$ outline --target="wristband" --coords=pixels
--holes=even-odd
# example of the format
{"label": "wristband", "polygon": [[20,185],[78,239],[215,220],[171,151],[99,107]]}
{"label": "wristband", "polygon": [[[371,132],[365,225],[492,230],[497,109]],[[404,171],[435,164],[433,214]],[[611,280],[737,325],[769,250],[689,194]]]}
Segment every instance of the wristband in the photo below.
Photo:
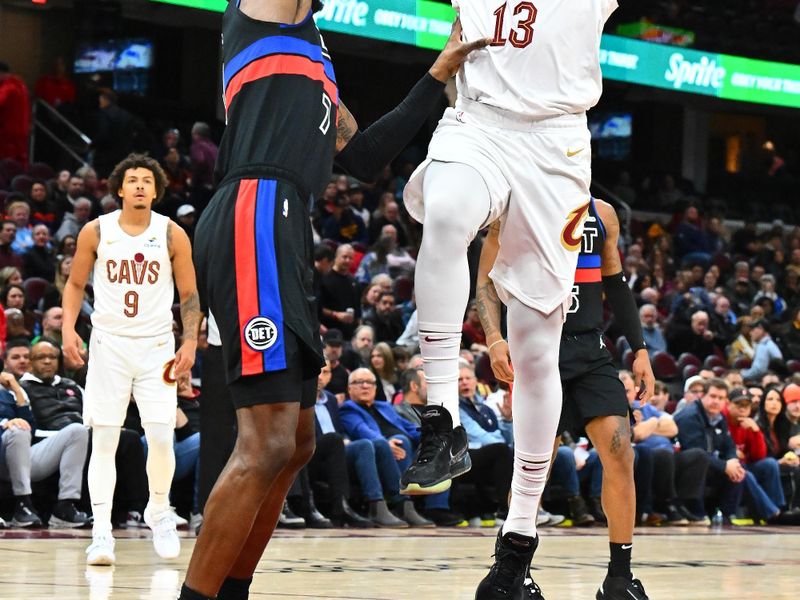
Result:
{"label": "wristband", "polygon": [[498,340],[489,345],[487,351],[491,351],[492,348],[496,345],[502,342],[506,342],[506,340],[501,338],[501,339]]}

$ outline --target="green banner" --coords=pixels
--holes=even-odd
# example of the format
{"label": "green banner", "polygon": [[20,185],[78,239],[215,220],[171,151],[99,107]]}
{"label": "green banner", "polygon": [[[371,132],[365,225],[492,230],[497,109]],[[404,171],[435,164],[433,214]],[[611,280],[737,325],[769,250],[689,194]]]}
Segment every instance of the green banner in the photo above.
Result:
{"label": "green banner", "polygon": [[[607,34],[602,37],[600,59],[604,77],[611,80],[749,102],[800,108],[800,65],[772,62],[669,46]],[[323,10],[315,16],[320,29],[438,50],[443,47],[449,35],[454,12],[450,5],[424,0],[326,0]],[[154,1],[222,12],[228,7],[226,0],[151,0]]]}

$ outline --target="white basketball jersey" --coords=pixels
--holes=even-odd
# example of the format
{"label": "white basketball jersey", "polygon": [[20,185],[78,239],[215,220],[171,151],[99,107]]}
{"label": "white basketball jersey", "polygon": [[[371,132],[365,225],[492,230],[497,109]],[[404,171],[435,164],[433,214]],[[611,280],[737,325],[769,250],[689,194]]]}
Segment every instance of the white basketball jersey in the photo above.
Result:
{"label": "white basketball jersey", "polygon": [[167,237],[168,217],[152,212],[148,229],[135,237],[124,232],[118,223],[122,211],[118,210],[100,217],[100,237],[94,269],[93,282],[95,299],[92,325],[99,330],[120,336],[139,337],[158,336],[172,331],[174,287]]}
{"label": "white basketball jersey", "polygon": [[534,118],[584,112],[596,104],[602,93],[602,77],[599,62],[600,39],[605,22],[618,5],[617,0],[452,0],[452,4],[460,14],[464,42],[484,38],[493,38],[493,44],[476,52],[467,60],[457,77],[458,95],[498,108]]}

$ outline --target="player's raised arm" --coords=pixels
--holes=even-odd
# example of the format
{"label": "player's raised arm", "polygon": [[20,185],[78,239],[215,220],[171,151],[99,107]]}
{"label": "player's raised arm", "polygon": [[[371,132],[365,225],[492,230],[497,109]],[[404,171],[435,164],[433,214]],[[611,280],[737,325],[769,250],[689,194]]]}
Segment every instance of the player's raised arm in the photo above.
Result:
{"label": "player's raised arm", "polygon": [[194,364],[200,323],[203,315],[201,311],[194,266],[192,260],[192,250],[188,236],[182,228],[170,221],[168,225],[167,233],[174,280],[180,297],[180,311],[183,330],[183,341],[175,356],[174,371],[175,377],[189,371]]}
{"label": "player's raised arm", "polygon": [[65,356],[74,364],[81,366],[85,363],[80,355],[83,345],[83,341],[77,333],[75,327],[80,311],[88,278],[96,259],[97,248],[100,240],[100,228],[99,221],[95,219],[84,226],[78,235],[76,251],[74,255],[69,277],[65,285],[62,298],[63,321],[62,328],[62,345]]}
{"label": "player's raised arm", "polygon": [[513,382],[514,377],[508,345],[501,333],[501,303],[489,274],[494,264],[499,248],[499,234],[500,224],[499,219],[490,226],[481,251],[477,280],[476,293],[476,299],[480,320],[486,336],[486,341],[489,351],[493,372],[498,379],[509,383]]}
{"label": "player's raised arm", "polygon": [[[602,251],[601,262],[601,269],[603,288],[614,315],[619,323],[635,357],[632,369],[639,399],[643,402],[647,402],[654,392],[655,380],[644,340],[640,319],[633,294],[624,277],[618,248],[619,230],[619,222],[615,210],[606,202],[595,200],[597,211],[606,229],[607,234]],[[644,390],[640,389],[644,381]]]}
{"label": "player's raised arm", "polygon": [[432,66],[398,106],[363,131],[359,131],[356,121],[343,103],[339,104],[336,147],[337,153],[336,162],[352,175],[364,181],[373,181],[386,165],[409,143],[438,102],[447,81],[456,74],[463,63],[471,53],[488,45],[492,40],[484,38],[468,42],[461,41],[461,24],[457,18],[453,25],[448,42]]}

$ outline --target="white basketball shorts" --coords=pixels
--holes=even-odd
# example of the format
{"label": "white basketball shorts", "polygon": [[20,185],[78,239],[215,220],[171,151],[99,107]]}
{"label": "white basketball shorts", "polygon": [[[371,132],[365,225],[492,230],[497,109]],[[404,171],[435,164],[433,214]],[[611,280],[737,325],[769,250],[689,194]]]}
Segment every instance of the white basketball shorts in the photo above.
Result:
{"label": "white basketball shorts", "polygon": [[585,114],[570,114],[543,119],[530,119],[460,97],[455,108],[447,109],[436,130],[430,144],[427,158],[414,172],[404,190],[404,202],[409,213],[416,221],[424,222],[424,202],[422,188],[424,171],[432,161],[457,162],[471,166],[481,174],[489,191],[491,208],[483,226],[501,218],[500,249],[491,275],[501,299],[507,301],[509,294],[527,305],[546,314],[569,302],[590,197],[591,165],[590,135]]}
{"label": "white basketball shorts", "polygon": [[123,426],[128,406],[133,398],[136,402],[142,423],[175,424],[177,401],[177,391],[172,369],[175,352],[175,341],[172,333],[142,338],[115,335],[94,329],[90,340],[88,370],[84,400],[84,423],[89,426]]}

